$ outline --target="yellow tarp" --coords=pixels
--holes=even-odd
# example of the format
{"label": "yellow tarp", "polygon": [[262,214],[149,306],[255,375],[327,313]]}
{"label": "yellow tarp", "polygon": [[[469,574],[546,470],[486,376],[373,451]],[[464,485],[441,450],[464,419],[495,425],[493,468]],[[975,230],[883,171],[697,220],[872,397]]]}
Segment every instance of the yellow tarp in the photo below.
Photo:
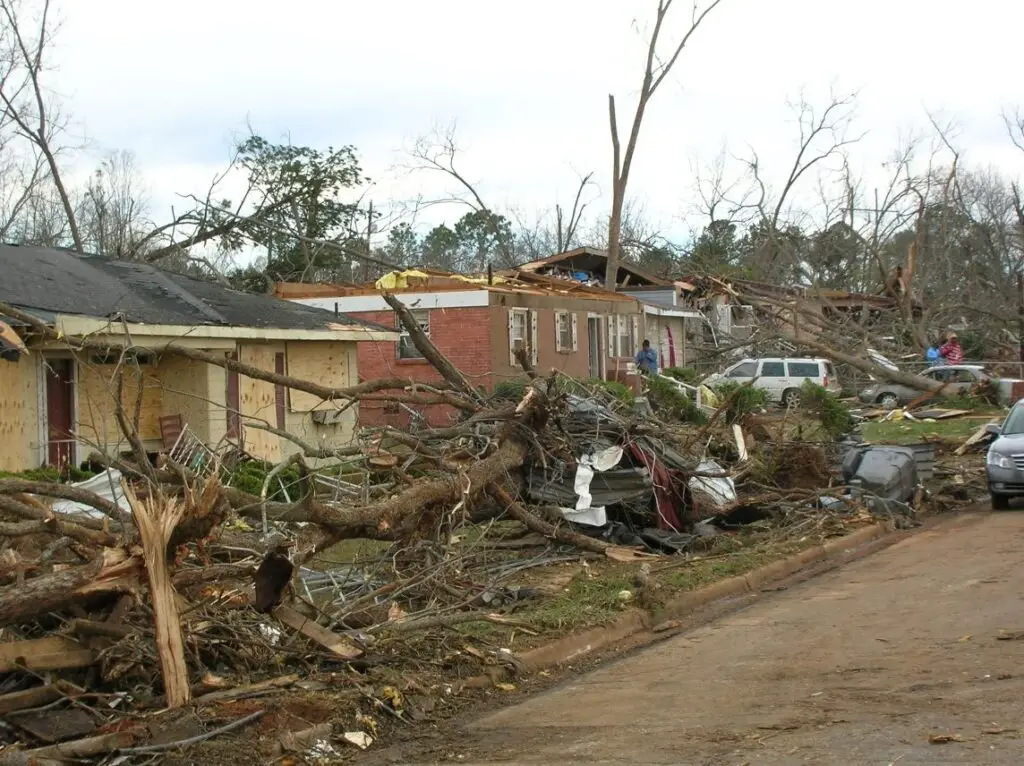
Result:
{"label": "yellow tarp", "polygon": [[711,388],[705,385],[700,385],[701,403],[712,408],[716,409],[721,406],[720,403],[719,398]]}

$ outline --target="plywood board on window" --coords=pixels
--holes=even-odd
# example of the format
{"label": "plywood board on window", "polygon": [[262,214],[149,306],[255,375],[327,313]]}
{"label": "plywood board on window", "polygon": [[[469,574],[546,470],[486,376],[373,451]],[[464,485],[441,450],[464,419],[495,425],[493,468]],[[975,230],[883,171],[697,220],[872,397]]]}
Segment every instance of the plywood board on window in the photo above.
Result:
{"label": "plywood board on window", "polygon": [[0,361],[0,470],[21,471],[37,467],[39,462],[36,447],[40,435],[39,424],[36,367],[33,356],[28,356],[16,362]]}
{"label": "plywood board on window", "polygon": [[78,400],[78,434],[81,442],[104,447],[124,442],[125,438],[116,418],[118,381],[118,373],[123,371],[122,405],[130,421],[134,416],[136,402],[140,392],[142,397],[139,422],[139,435],[143,440],[160,439],[159,419],[162,413],[162,383],[155,373],[156,368],[149,366],[121,365],[111,364],[98,365],[79,363],[77,372]]}
{"label": "plywood board on window", "polygon": [[[240,375],[239,386],[239,401],[245,437],[245,449],[254,456],[269,461],[280,460],[281,452],[280,438],[262,429],[245,427],[246,420],[252,419],[272,425],[276,425],[276,386],[272,383]],[[284,352],[284,344],[239,344],[239,362],[270,372],[275,371],[275,354]]]}
{"label": "plywood board on window", "polygon": [[[354,384],[354,366],[352,361],[356,344],[349,342],[329,342],[311,341],[309,342],[288,342],[287,347],[287,365],[290,376],[302,380],[311,381],[334,388],[342,388]],[[332,409],[336,405],[307,392],[292,389],[289,393],[291,412],[306,412],[316,409]]]}

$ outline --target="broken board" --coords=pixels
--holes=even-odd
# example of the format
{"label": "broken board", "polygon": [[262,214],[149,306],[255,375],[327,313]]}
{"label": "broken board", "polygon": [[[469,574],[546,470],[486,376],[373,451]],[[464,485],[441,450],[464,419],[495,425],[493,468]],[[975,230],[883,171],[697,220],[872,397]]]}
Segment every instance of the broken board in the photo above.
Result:
{"label": "broken board", "polygon": [[971,414],[971,410],[937,408],[932,408],[928,409],[922,409],[914,410],[913,414],[916,418],[923,419],[945,420]]}
{"label": "broken board", "polygon": [[22,667],[37,671],[54,670],[89,667],[96,661],[95,654],[77,641],[63,636],[54,636],[38,639],[0,643],[0,673],[10,672]]}

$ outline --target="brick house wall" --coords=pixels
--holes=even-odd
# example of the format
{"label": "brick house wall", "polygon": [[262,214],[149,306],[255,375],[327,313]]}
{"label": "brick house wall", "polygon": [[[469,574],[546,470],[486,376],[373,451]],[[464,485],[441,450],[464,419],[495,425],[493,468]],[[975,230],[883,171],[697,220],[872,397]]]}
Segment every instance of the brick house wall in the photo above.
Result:
{"label": "brick house wall", "polygon": [[[492,309],[488,307],[430,309],[428,322],[431,339],[441,352],[476,385],[492,390],[494,382],[490,373],[491,351],[490,330]],[[402,377],[425,383],[439,383],[442,379],[430,363],[422,359],[399,359],[396,342],[365,342],[358,343],[358,368],[360,381],[394,377]],[[387,425],[406,428],[411,418],[407,410],[387,402],[360,402],[359,423],[364,426]],[[423,414],[429,425],[440,427],[450,425],[457,412],[446,404],[415,408]],[[350,316],[389,327],[397,325],[393,310],[365,312],[351,312]]]}

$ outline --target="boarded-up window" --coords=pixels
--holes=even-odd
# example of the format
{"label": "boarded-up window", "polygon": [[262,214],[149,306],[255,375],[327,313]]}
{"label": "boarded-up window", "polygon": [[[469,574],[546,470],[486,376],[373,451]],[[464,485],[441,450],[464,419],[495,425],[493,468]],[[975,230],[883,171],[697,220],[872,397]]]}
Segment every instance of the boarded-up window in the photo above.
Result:
{"label": "boarded-up window", "polygon": [[[237,372],[228,369],[226,377],[227,433],[227,438],[240,438],[240,407],[239,376]],[[230,353],[227,358],[238,362],[238,353]]]}
{"label": "boarded-up window", "polygon": [[[286,423],[287,388],[283,385],[275,385],[276,422],[277,429],[285,429]],[[280,352],[275,354],[275,372],[280,375],[286,375],[286,359],[285,354]]]}

